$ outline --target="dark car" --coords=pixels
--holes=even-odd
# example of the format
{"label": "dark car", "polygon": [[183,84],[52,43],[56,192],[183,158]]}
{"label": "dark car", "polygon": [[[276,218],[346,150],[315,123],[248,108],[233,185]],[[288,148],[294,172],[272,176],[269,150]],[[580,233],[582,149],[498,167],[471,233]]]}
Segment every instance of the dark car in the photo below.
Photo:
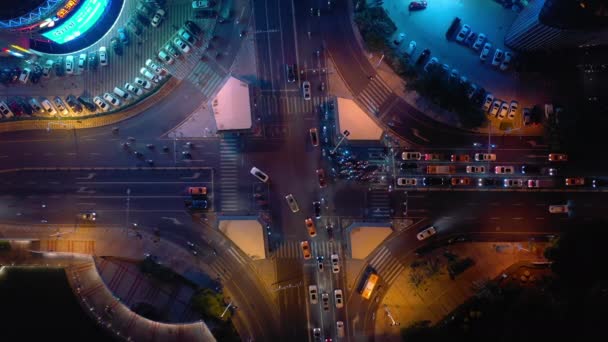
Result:
{"label": "dark car", "polygon": [[18,97],[14,100],[23,108],[24,113],[28,115],[32,115],[34,112],[34,108],[22,97]]}
{"label": "dark car", "polygon": [[459,17],[455,17],[452,22],[447,31],[446,32],[446,39],[451,39],[455,33],[460,27],[461,20]]}
{"label": "dark car", "polygon": [[601,179],[593,179],[592,182],[592,186],[593,188],[602,187],[608,186],[608,181]]}
{"label": "dark car", "polygon": [[317,169],[316,172],[318,179],[319,187],[322,188],[326,187],[327,185],[326,177],[324,169]]}
{"label": "dark car", "polygon": [[88,53],[88,64],[91,70],[92,69],[96,69],[96,68],[98,64],[97,53],[93,51]]}
{"label": "dark car", "polygon": [[425,63],[430,56],[431,55],[431,51],[428,49],[424,49],[418,58],[416,62],[417,65],[421,65]]}
{"label": "dark car", "polygon": [[326,224],[326,228],[325,226],[329,239],[332,240],[333,240],[334,236],[333,231],[333,225],[331,222],[330,224]]}
{"label": "dark car", "polygon": [[123,52],[122,47],[118,38],[114,37],[113,37],[110,42],[111,42],[111,46],[116,54],[118,55],[122,55]]}
{"label": "dark car", "polygon": [[81,113],[83,109],[82,105],[80,104],[74,95],[68,95],[65,100],[65,101],[75,113]]}
{"label": "dark car", "polygon": [[504,185],[504,184],[503,180],[499,179],[487,178],[479,178],[478,181],[478,186],[482,187],[485,186],[500,186]]}
{"label": "dark car", "polygon": [[535,165],[531,165],[525,164],[527,165],[522,165],[521,169],[521,173],[524,174],[540,174],[542,169],[541,168],[540,166]]}
{"label": "dark car", "polygon": [[286,67],[287,81],[291,83],[294,82],[295,82],[296,74],[296,66],[294,65],[287,65]]}
{"label": "dark car", "polygon": [[90,98],[82,96],[79,96],[78,99],[79,102],[88,110],[92,112],[94,112],[97,110],[97,106],[95,104]]}
{"label": "dark car", "polygon": [[186,29],[192,33],[194,35],[199,35],[202,33],[202,29],[195,23],[193,21],[187,20],[185,23],[185,25]]}
{"label": "dark car", "polygon": [[477,33],[471,31],[465,39],[464,42],[465,45],[470,45],[474,43],[476,38],[477,38]]}
{"label": "dark car", "polygon": [[34,64],[32,70],[31,76],[30,77],[30,81],[34,84],[38,83],[39,81],[42,76],[42,72],[43,70],[41,66],[37,64]]}
{"label": "dark car", "polygon": [[419,166],[415,163],[401,163],[400,165],[400,169],[405,171],[408,170],[417,169],[418,167]]}
{"label": "dark car", "polygon": [[19,116],[24,114],[24,111],[22,106],[14,100],[7,102],[9,108],[15,115]]}
{"label": "dark car", "polygon": [[55,68],[55,74],[58,76],[64,76],[65,74],[65,68],[64,57],[60,57],[62,56],[56,58],[54,66]]}
{"label": "dark car", "polygon": [[120,42],[124,44],[125,45],[129,45],[130,42],[126,31],[124,28],[119,28],[117,31],[119,36]]}
{"label": "dark car", "polygon": [[315,216],[318,219],[322,218],[321,217],[321,205],[319,201],[315,201],[314,203],[313,201],[313,205]]}
{"label": "dark car", "polygon": [[440,177],[426,177],[424,178],[423,179],[423,183],[425,186],[444,185],[445,183],[445,182],[444,178]]}
{"label": "dark car", "polygon": [[421,10],[426,9],[427,5],[427,1],[423,1],[425,0],[421,1],[413,1],[409,4],[408,8],[410,11],[415,10]]}

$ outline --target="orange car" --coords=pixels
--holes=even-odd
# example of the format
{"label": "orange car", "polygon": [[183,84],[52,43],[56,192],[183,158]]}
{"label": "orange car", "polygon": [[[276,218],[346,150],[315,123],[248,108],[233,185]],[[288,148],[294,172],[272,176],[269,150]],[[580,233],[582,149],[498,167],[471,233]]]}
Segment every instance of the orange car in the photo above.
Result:
{"label": "orange car", "polygon": [[309,243],[308,241],[301,241],[301,246],[303,254],[303,256],[305,260],[311,259],[311,255]]}
{"label": "orange car", "polygon": [[568,160],[568,156],[566,154],[560,153],[550,153],[548,156],[548,160],[551,161],[566,161]]}
{"label": "orange car", "polygon": [[573,177],[569,178],[566,178],[565,181],[566,186],[579,186],[584,185],[584,178],[582,177]]}
{"label": "orange car", "polygon": [[312,219],[311,218],[307,218],[306,220],[305,218],[306,229],[307,227],[308,232],[311,237],[315,237],[316,235],[316,228],[314,223]]}
{"label": "orange car", "polygon": [[452,178],[451,181],[452,186],[459,186],[464,185],[464,186],[472,184],[471,183],[470,178],[466,177],[462,178],[459,178],[455,177],[457,178]]}

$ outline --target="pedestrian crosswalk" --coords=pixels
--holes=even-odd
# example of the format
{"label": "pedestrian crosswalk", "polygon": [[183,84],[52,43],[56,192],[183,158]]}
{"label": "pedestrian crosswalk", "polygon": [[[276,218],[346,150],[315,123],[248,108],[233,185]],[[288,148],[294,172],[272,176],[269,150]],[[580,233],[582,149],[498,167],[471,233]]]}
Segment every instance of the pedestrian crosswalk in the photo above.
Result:
{"label": "pedestrian crosswalk", "polygon": [[370,261],[369,264],[375,271],[380,277],[383,281],[390,285],[399,275],[405,268],[391,253],[386,246],[382,246],[378,252],[374,256]]}
{"label": "pedestrian crosswalk", "polygon": [[260,112],[264,115],[288,114],[317,113],[320,105],[328,102],[332,99],[326,96],[320,97],[314,97],[310,100],[305,100],[300,96],[284,96],[264,95],[260,97],[257,105]]}
{"label": "pedestrian crosswalk", "polygon": [[[325,258],[329,258],[331,254],[335,254],[342,255],[342,248],[339,243],[332,241],[311,241],[310,246],[313,257],[324,256]],[[299,241],[285,241],[275,250],[274,257],[277,258],[287,259],[292,258],[303,258],[302,250]]]}
{"label": "pedestrian crosswalk", "polygon": [[219,179],[219,189],[220,211],[225,212],[234,211],[238,211],[238,167],[238,137],[226,136],[220,140],[220,156]]}
{"label": "pedestrian crosswalk", "polygon": [[389,98],[392,93],[391,88],[379,77],[374,77],[368,84],[364,90],[357,94],[356,99],[363,107],[365,111],[365,108],[369,113],[380,114],[380,109],[384,102]]}
{"label": "pedestrian crosswalk", "polygon": [[375,189],[373,187],[368,193],[368,204],[369,216],[377,218],[386,218],[390,217],[391,211],[389,194],[386,188]]}

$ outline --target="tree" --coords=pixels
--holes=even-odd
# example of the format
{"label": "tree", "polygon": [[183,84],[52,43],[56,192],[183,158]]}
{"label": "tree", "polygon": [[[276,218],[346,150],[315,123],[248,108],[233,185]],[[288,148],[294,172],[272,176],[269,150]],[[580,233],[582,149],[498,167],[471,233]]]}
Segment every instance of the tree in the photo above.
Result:
{"label": "tree", "polygon": [[226,308],[223,295],[210,289],[201,289],[191,297],[191,304],[192,308],[201,314],[205,318],[211,318],[224,321],[228,321],[231,316],[230,310],[226,310],[225,314],[221,317],[222,314]]}

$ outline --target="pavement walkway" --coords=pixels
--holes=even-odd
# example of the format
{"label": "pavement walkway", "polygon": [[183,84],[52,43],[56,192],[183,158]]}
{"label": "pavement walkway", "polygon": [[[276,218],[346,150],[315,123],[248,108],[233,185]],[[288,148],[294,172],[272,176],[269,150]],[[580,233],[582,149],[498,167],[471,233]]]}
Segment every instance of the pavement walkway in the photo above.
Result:
{"label": "pavement walkway", "polygon": [[[384,295],[376,312],[375,333],[376,341],[402,341],[399,332],[400,328],[405,327],[416,321],[427,320],[435,323],[442,319],[473,295],[489,280],[505,274],[510,278],[519,276],[519,268],[509,268],[513,265],[528,262],[544,262],[543,253],[546,243],[480,242],[450,245],[436,250],[423,257],[417,257],[413,254],[403,261],[403,265],[408,265],[391,286]],[[451,279],[447,271],[447,256],[453,255],[463,259],[469,257],[474,260],[475,264],[467,270]],[[393,325],[391,320],[386,310],[391,313],[392,317],[400,325]]]}

